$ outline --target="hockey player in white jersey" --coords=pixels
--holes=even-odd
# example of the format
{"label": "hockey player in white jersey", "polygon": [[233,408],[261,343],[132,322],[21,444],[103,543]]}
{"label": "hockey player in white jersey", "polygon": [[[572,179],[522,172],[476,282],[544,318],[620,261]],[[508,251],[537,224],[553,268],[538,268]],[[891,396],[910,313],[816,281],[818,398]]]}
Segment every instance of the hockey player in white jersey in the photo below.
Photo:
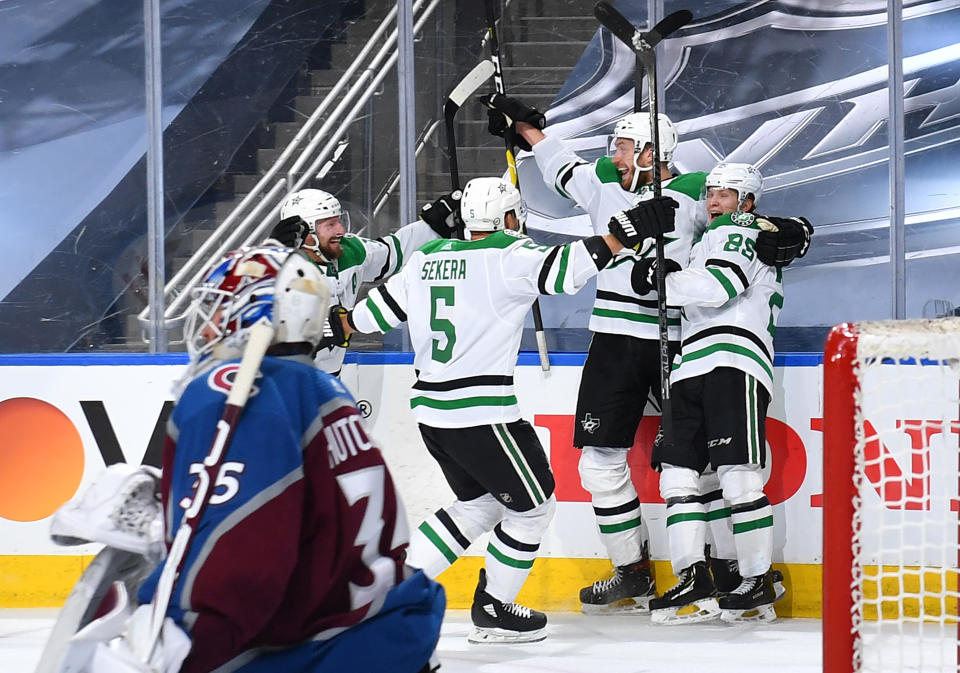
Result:
{"label": "hockey player in white jersey", "polygon": [[[660,362],[656,290],[637,295],[629,283],[632,266],[625,257],[600,273],[597,282],[597,294],[589,325],[593,336],[582,374],[577,405],[574,445],[581,448],[579,470],[583,487],[590,492],[600,537],[614,566],[614,575],[582,589],[579,595],[584,613],[644,611],[655,592],[647,551],[647,532],[627,461],[649,394],[660,403]],[[672,174],[669,166],[680,139],[669,117],[659,114],[658,158],[654,161],[648,113],[635,113],[624,116],[615,126],[613,154],[589,164],[565,147],[561,140],[543,135],[544,115],[515,99],[495,94],[482,99],[490,111],[490,131],[499,135],[512,121],[520,138],[533,152],[547,186],[579,204],[586,211],[596,232],[605,231],[611,215],[641,202],[650,203],[650,215],[675,224],[674,230],[665,240],[665,253],[670,268],[685,268],[692,245],[708,223],[701,199],[706,173]],[[797,226],[763,238],[760,248],[770,263],[787,264],[801,252],[802,241],[810,239],[805,229]],[[678,351],[680,309],[668,308],[667,320],[671,355]],[[659,170],[663,188],[661,200],[652,199],[652,171]],[[653,256],[652,241],[639,253]]]}
{"label": "hockey player in white jersey", "polygon": [[560,246],[541,246],[516,231],[525,216],[518,190],[500,178],[475,178],[465,186],[461,208],[470,241],[436,240],[412,255],[405,268],[374,291],[348,315],[348,328],[363,332],[386,331],[406,320],[415,354],[416,381],[409,401],[427,448],[439,464],[458,501],[432,514],[413,535],[408,562],[434,578],[455,561],[479,535],[492,530],[471,613],[475,628],[469,637],[473,642],[498,641],[529,642],[546,638],[546,616],[514,602],[531,568],[555,507],[554,481],[546,455],[531,425],[520,417],[513,380],[525,315],[538,294],[575,293],[615,259],[614,254],[656,233],[639,224],[647,214],[644,206],[619,215],[618,235],[596,236]]}
{"label": "hockey player in white jersey", "polygon": [[[331,319],[327,327],[339,328],[338,313],[354,308],[362,283],[380,281],[397,272],[410,254],[425,243],[443,237],[460,237],[457,215],[459,191],[444,195],[421,210],[420,219],[380,238],[370,239],[347,233],[349,218],[336,197],[320,189],[304,189],[287,196],[280,208],[280,221],[271,233],[271,238],[289,247],[302,248],[325,273],[332,294]],[[349,339],[337,329],[328,329],[326,338],[318,345],[315,362],[319,369],[337,376],[341,369]]]}
{"label": "hockey player in white jersey", "polygon": [[[650,605],[653,623],[684,623],[721,618],[727,621],[774,619],[773,603],[776,599],[771,563],[773,540],[773,511],[763,491],[762,469],[766,460],[765,419],[773,388],[773,340],[776,322],[783,304],[782,271],[759,260],[755,247],[761,230],[775,230],[787,220],[757,216],[753,212],[762,192],[762,177],[754,165],[722,162],[706,177],[706,211],[711,223],[692,249],[688,268],[666,275],[667,302],[684,307],[681,325],[682,345],[671,375],[674,438],[672,448],[654,447],[653,462],[661,468],[660,491],[666,505],[667,532],[673,569],[680,581]],[[743,579],[737,587],[719,596],[703,555],[710,520],[715,544],[734,553]],[[648,292],[655,282],[656,259],[643,259],[634,266],[631,282],[638,293]],[[716,470],[723,501],[706,500],[711,491],[709,465]]]}

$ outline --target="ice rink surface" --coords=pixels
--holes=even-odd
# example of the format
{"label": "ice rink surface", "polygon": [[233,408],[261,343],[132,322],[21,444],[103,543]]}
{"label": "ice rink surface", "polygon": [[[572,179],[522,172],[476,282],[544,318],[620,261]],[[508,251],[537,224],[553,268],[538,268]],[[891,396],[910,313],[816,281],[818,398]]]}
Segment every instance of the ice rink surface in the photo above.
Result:
{"label": "ice rink surface", "polygon": [[[525,645],[471,644],[465,639],[470,627],[469,613],[465,611],[448,611],[439,646],[442,673],[768,673],[819,673],[821,669],[821,624],[819,620],[783,619],[772,624],[727,626],[722,624],[692,625],[667,627],[651,625],[647,616],[586,617],[576,613],[550,613],[548,626],[549,636],[545,641]],[[56,609],[0,610],[0,673],[33,673],[44,643],[56,617]]]}

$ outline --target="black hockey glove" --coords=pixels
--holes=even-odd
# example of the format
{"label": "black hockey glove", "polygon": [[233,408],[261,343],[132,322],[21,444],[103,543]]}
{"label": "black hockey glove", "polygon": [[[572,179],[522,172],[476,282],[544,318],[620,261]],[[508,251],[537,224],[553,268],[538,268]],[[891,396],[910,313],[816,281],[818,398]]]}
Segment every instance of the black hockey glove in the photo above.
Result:
{"label": "black hockey glove", "polygon": [[813,232],[813,227],[807,219],[801,217],[787,218],[764,216],[758,216],[757,223],[761,226],[762,232],[758,235],[755,247],[758,259],[768,265],[775,266],[780,268],[788,266],[795,259],[803,257],[809,248]]}
{"label": "black hockey glove", "polygon": [[293,216],[282,220],[275,226],[270,235],[270,238],[280,242],[283,246],[293,248],[300,248],[307,236],[310,232],[308,224],[298,216]]}
{"label": "black hockey glove", "polygon": [[420,219],[427,223],[433,231],[443,238],[463,239],[464,227],[460,211],[460,200],[462,196],[462,190],[457,190],[442,196],[431,203],[424,205],[419,212]]}
{"label": "black hockey glove", "polygon": [[327,348],[341,347],[344,348],[349,347],[350,335],[346,335],[342,325],[341,316],[349,313],[344,307],[337,305],[330,308],[323,330],[323,337],[317,345],[317,351]]}
{"label": "black hockey glove", "polygon": [[[648,257],[640,260],[635,264],[631,274],[631,284],[635,292],[639,295],[644,295],[656,289],[656,272],[657,268],[656,257]],[[677,262],[669,258],[665,258],[665,270],[666,274],[676,271],[680,271],[681,267]]]}
{"label": "black hockey glove", "polygon": [[525,104],[518,100],[499,93],[481,95],[478,101],[488,109],[488,131],[493,135],[506,138],[509,133],[511,142],[521,150],[530,151],[532,146],[515,130],[514,125],[517,121],[528,123],[541,131],[546,125],[545,116],[536,109]]}
{"label": "black hockey glove", "polygon": [[625,247],[637,249],[645,238],[655,237],[660,233],[668,233],[674,231],[675,209],[680,206],[673,198],[660,196],[662,197],[641,201],[632,208],[617,213],[609,222],[609,230]]}

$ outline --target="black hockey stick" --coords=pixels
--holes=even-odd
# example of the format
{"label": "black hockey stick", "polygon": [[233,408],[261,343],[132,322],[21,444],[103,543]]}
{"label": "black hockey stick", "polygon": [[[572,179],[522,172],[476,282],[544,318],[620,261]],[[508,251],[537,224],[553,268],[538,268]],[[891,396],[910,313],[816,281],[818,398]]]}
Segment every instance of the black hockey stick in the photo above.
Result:
{"label": "black hockey stick", "polygon": [[[495,69],[494,73],[495,91],[500,94],[505,94],[505,87],[500,59],[500,49],[496,26],[496,14],[494,6],[495,0],[485,0],[488,28],[488,39],[490,44],[491,60]],[[531,305],[537,345],[542,371],[550,371],[549,354],[545,337],[539,300],[538,299]],[[516,188],[520,190],[519,180],[515,160],[513,131],[509,128],[504,134],[506,158],[511,181]],[[520,231],[525,234],[525,226]]]}
{"label": "black hockey stick", "polygon": [[[692,13],[684,9],[672,13],[646,32],[639,31],[618,11],[606,2],[600,1],[595,6],[594,13],[599,22],[634,51],[638,62],[635,71],[635,98],[634,111],[639,112],[642,106],[642,80],[645,69],[647,75],[653,165],[651,174],[654,197],[659,198],[662,192],[659,154],[657,81],[655,47],[662,40],[692,20]],[[670,447],[673,441],[672,406],[670,391],[670,377],[671,367],[665,283],[664,237],[662,233],[656,237],[656,277],[659,338],[659,356],[661,376],[661,441],[665,447]]]}
{"label": "black hockey stick", "polygon": [[461,106],[478,88],[494,74],[495,67],[491,61],[484,60],[471,70],[457,85],[451,92],[445,101],[443,110],[445,121],[451,183],[451,190],[456,191],[461,189],[458,170],[457,153],[457,146],[455,134],[454,118]]}

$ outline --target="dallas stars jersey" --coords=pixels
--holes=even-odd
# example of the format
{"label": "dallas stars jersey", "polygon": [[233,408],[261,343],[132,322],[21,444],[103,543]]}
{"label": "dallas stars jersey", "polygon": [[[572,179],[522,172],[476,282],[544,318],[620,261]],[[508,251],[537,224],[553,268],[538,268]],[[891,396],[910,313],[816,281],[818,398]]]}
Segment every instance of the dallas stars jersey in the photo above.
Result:
{"label": "dallas stars jersey", "polygon": [[730,367],[746,372],[758,380],[773,394],[773,341],[776,322],[783,304],[782,272],[758,260],[754,248],[760,230],[752,214],[734,213],[719,217],[710,225],[699,242],[692,248],[689,268],[667,275],[666,284],[668,302],[683,306],[681,353],[674,362],[671,380],[675,381],[704,374],[718,367]]}
{"label": "dallas stars jersey", "polygon": [[[439,237],[425,222],[417,220],[382,238],[368,239],[347,233],[341,240],[343,255],[331,264],[319,265],[326,273],[331,292],[332,304],[339,304],[348,310],[354,307],[362,283],[379,281],[397,272],[411,253],[426,243]],[[315,363],[318,368],[335,375],[341,370],[346,348],[331,346],[317,353]]]}
{"label": "dallas stars jersey", "polygon": [[[618,170],[609,157],[603,157],[590,165],[567,149],[560,140],[548,136],[532,148],[546,185],[564,197],[576,201],[589,215],[594,232],[601,235],[608,233],[608,222],[613,215],[653,196],[652,187],[644,186],[636,194],[622,188]],[[631,255],[621,256],[598,276],[596,298],[589,325],[590,331],[621,334],[648,339],[658,339],[657,297],[656,290],[639,297],[633,290],[629,279],[633,266]],[[662,183],[662,193],[675,199],[679,204],[676,214],[675,231],[665,236],[665,255],[683,267],[687,265],[691,246],[705,228],[707,220],[704,204],[700,200],[706,173],[692,173],[675,177]],[[669,308],[667,313],[670,339],[679,339],[679,309]],[[654,254],[654,248],[650,244],[641,256]]]}
{"label": "dallas stars jersey", "polygon": [[353,323],[360,332],[385,332],[404,321],[408,322],[418,378],[412,390],[410,404],[417,421],[433,427],[450,428],[514,422],[520,418],[513,378],[525,316],[537,294],[576,293],[612,257],[604,241],[595,237],[559,246],[541,246],[513,231],[500,231],[475,241],[435,240],[412,255],[406,266],[382,287],[375,288],[352,314]]}

